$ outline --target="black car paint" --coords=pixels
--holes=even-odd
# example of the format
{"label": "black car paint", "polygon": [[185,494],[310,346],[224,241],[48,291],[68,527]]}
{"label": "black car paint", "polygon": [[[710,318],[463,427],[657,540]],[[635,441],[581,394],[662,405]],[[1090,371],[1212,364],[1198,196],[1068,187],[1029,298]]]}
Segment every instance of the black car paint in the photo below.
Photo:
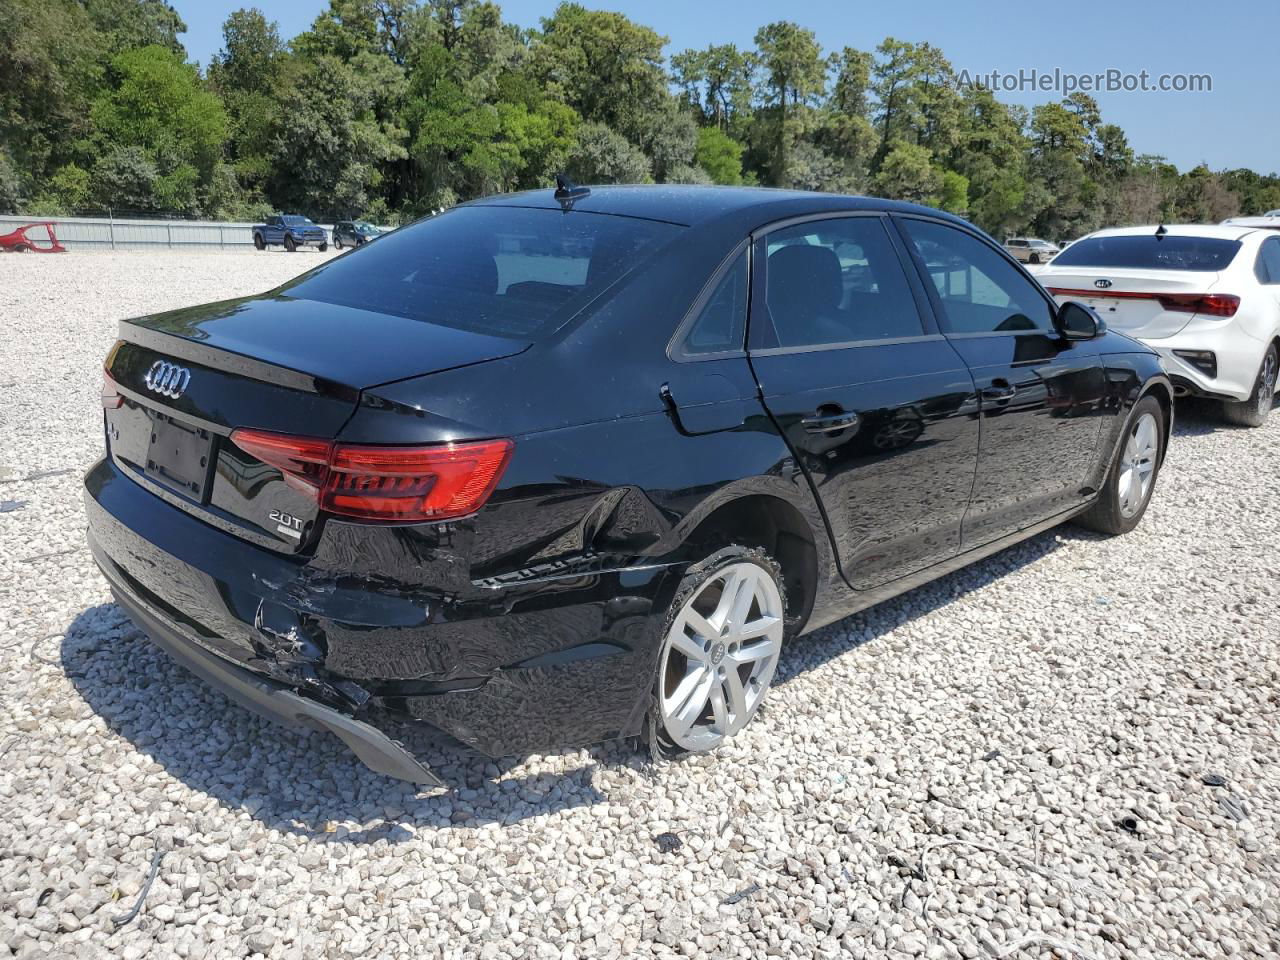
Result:
{"label": "black car paint", "polygon": [[[220,438],[243,426],[374,443],[420,443],[499,436],[515,439],[515,455],[489,503],[471,517],[436,523],[380,526],[312,515],[296,546],[154,485],[114,449],[86,475],[90,544],[112,587],[184,626],[191,641],[358,717],[389,709],[430,723],[488,754],[500,755],[637,734],[647,706],[665,610],[694,551],[691,536],[722,508],[781,504],[810,542],[811,589],[792,589],[792,630],[813,630],[1026,537],[1086,508],[1102,484],[1129,409],[1151,390],[1171,409],[1172,395],[1154,352],[1116,333],[1073,343],[1043,333],[950,339],[941,333],[920,276],[911,278],[928,336],[910,343],[863,344],[809,355],[843,385],[833,392],[803,375],[788,352],[746,351],[686,363],[672,359],[672,336],[718,267],[752,235],[794,218],[839,214],[928,216],[973,231],[954,217],[895,202],[778,191],[652,187],[598,188],[563,215],[641,216],[690,224],[662,254],[624,277],[578,316],[538,343],[483,337],[372,314],[365,356],[324,324],[329,305],[290,299],[286,290],[125,323],[108,366],[127,402],[106,424],[144,404],[207,428]],[[162,356],[196,363],[202,386],[177,401],[159,401],[140,386],[147,365]],[[859,411],[864,428],[852,436],[815,438],[798,427],[800,419],[831,402]],[[982,385],[1000,378],[1037,386],[1017,405],[982,398]],[[288,497],[277,477],[239,491],[243,503]],[[485,199],[488,205],[559,207],[548,192]],[[288,339],[289,315],[318,317],[315,338]],[[346,254],[368,257],[376,244]]]}

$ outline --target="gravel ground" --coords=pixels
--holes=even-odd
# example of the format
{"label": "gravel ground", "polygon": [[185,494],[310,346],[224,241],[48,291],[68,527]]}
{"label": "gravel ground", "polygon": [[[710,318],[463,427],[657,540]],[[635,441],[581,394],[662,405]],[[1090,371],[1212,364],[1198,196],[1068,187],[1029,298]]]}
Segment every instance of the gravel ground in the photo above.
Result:
{"label": "gravel ground", "polygon": [[[0,258],[0,501],[20,504],[0,517],[0,859],[0,957],[568,957],[703,956],[1211,958],[1280,955],[1280,665],[1280,509],[1280,414],[1258,432],[1221,426],[1208,411],[1185,408],[1149,513],[1135,534],[1111,541],[1064,527],[791,645],[763,714],[729,747],[713,756],[654,768],[626,744],[492,763],[434,747],[426,757],[458,791],[435,797],[365,771],[329,736],[286,733],[231,705],[148,646],[115,608],[84,547],[79,474],[100,453],[99,369],[119,317],[265,289],[316,260],[317,254],[78,254]],[[123,925],[149,879],[158,864],[140,912]]]}

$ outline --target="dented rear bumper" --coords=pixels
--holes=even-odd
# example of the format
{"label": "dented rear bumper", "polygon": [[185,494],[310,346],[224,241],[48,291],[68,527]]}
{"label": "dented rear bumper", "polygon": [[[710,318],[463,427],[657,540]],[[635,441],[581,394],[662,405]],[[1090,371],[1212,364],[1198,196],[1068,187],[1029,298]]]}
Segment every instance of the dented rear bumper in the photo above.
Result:
{"label": "dented rear bumper", "polygon": [[326,730],[338,736],[367,767],[383,775],[419,784],[440,787],[446,785],[402,745],[368,723],[294,692],[289,687],[237,666],[205,650],[117,584],[113,584],[113,593],[117,602],[151,640],[177,662],[239,704],[282,725]]}
{"label": "dented rear bumper", "polygon": [[445,543],[466,542],[465,530],[455,528],[433,551],[420,539],[405,538],[407,559],[391,551],[359,560],[338,546],[346,570],[366,568],[362,575],[328,573],[327,560],[276,553],[226,533],[156,498],[104,459],[85,475],[90,548],[125,610],[164,650],[251,709],[288,722],[300,719],[338,734],[373,770],[416,782],[431,783],[435,778],[399,745],[366,721],[383,710],[426,723],[489,756],[509,756],[639,734],[656,664],[660,619],[680,576],[678,564],[524,571],[524,575],[476,581],[461,576],[448,592],[421,583],[421,571],[433,562],[466,571],[466,557],[446,555]]}

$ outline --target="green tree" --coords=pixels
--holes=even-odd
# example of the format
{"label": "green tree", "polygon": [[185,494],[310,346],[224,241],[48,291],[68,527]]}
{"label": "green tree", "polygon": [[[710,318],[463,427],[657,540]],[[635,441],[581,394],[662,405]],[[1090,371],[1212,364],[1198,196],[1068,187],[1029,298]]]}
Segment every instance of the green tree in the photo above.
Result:
{"label": "green tree", "polygon": [[0,213],[13,213],[17,212],[24,199],[16,165],[5,148],[0,145]]}
{"label": "green tree", "polygon": [[640,151],[619,134],[600,123],[588,122],[579,128],[575,145],[567,162],[567,174],[579,183],[630,183],[645,182],[651,179],[651,167],[649,159]]}
{"label": "green tree", "polygon": [[220,185],[211,195],[217,208],[230,211],[257,202],[265,203],[263,191],[270,175],[275,151],[276,126],[280,119],[279,88],[288,57],[276,26],[256,8],[233,11],[223,24],[224,46],[208,67],[208,82],[221,97],[229,115],[228,157],[238,182],[234,189],[225,181],[225,173],[219,173]]}
{"label": "green tree", "polygon": [[787,154],[790,144],[799,138],[805,126],[805,109],[825,91],[826,69],[816,37],[812,31],[786,21],[768,24],[758,31],[755,38],[761,65],[766,77],[765,103],[772,108],[772,129],[767,136],[771,143],[771,182],[777,185],[789,185]]}
{"label": "green tree", "polygon": [[102,64],[105,46],[83,6],[73,0],[4,0],[0,5],[0,144],[9,157],[9,205],[16,204],[16,197],[37,194],[54,171],[83,154],[82,146],[93,130],[88,111],[104,80]]}
{"label": "green tree", "polygon": [[399,68],[387,58],[365,53],[350,64],[328,53],[298,64],[296,74],[288,77],[287,91],[281,101],[269,195],[278,205],[320,216],[342,215],[364,210],[373,200],[382,177],[381,166],[404,156],[403,131],[381,124],[373,109],[376,98],[401,76]]}
{"label": "green tree", "polygon": [[84,5],[90,19],[102,38],[106,49],[115,53],[150,46],[162,46],[180,59],[185,59],[185,51],[177,36],[187,31],[186,25],[173,7],[162,0],[85,0]]}
{"label": "green tree", "polygon": [[928,205],[935,205],[943,187],[943,177],[933,165],[930,152],[922,146],[897,140],[891,146],[875,177],[874,184],[878,193],[884,197]]}
{"label": "green tree", "polygon": [[733,44],[710,45],[706,50],[687,50],[673,56],[671,61],[674,80],[682,90],[687,102],[698,110],[704,122],[728,130],[748,115],[754,90],[753,79],[757,59],[752,53],[741,51]]}
{"label": "green tree", "polygon": [[[198,191],[208,181],[221,158],[228,131],[227,115],[219,98],[203,88],[197,71],[166,47],[156,45],[126,51],[113,58],[111,72],[116,81],[114,88],[100,96],[93,105],[92,116],[98,137],[108,151],[136,147],[157,171],[153,183],[154,196],[144,207],[193,213],[198,211]],[[128,166],[135,169],[139,166],[130,160]]]}
{"label": "green tree", "polygon": [[575,109],[584,120],[603,124],[631,138],[641,133],[652,107],[669,97],[661,50],[667,39],[647,27],[636,24],[622,14],[589,10],[575,3],[561,3],[550,18],[543,19],[541,32],[534,39],[531,53],[534,72],[553,96]]}
{"label": "green tree", "polygon": [[743,183],[742,158],[744,148],[742,144],[732,139],[718,127],[701,127],[698,132],[698,139],[695,155],[696,164],[703,169],[712,182],[724,185],[739,185]]}

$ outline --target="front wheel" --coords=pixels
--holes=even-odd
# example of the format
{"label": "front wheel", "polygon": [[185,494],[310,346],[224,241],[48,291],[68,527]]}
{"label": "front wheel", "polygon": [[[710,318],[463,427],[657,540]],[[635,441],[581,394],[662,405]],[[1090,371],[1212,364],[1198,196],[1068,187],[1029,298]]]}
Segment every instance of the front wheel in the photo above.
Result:
{"label": "front wheel", "polygon": [[1131,532],[1141,520],[1149,503],[1162,461],[1165,416],[1163,408],[1154,397],[1148,396],[1140,400],[1131,414],[1106,480],[1095,504],[1077,519],[1079,524],[1103,533],[1117,535]]}
{"label": "front wheel", "polygon": [[319,252],[326,252],[328,248],[328,244],[324,242],[321,242],[318,247]]}
{"label": "front wheel", "polygon": [[1029,258],[1029,263],[1033,265],[1037,265],[1041,263],[1039,254],[1032,253]]}
{"label": "front wheel", "polygon": [[1273,406],[1280,366],[1276,345],[1272,343],[1267,349],[1252,393],[1249,399],[1240,402],[1226,401],[1223,406],[1223,417],[1229,422],[1246,426],[1257,427],[1263,425]]}
{"label": "front wheel", "polygon": [[743,728],[752,718],[763,700],[777,668],[785,630],[785,607],[781,569],[764,551],[735,546],[721,550],[689,569],[677,592],[664,628],[650,713],[651,747],[656,755],[667,758],[713,750]]}
{"label": "front wheel", "polygon": [[286,235],[283,242],[286,251],[291,253],[296,251],[296,244],[292,237]]}

